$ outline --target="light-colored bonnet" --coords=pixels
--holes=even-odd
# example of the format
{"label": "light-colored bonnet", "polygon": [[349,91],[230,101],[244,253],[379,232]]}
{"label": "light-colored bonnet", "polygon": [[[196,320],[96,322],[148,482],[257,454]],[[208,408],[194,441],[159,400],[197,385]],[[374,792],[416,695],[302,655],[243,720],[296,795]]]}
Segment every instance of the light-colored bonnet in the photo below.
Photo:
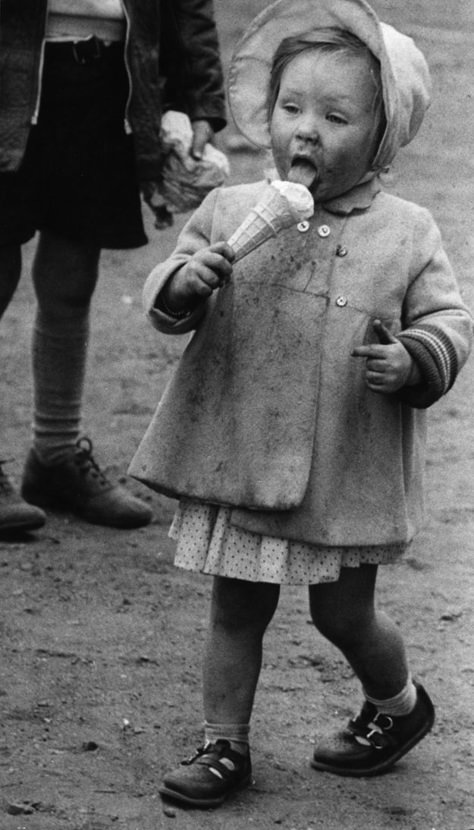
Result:
{"label": "light-colored bonnet", "polygon": [[262,148],[270,147],[267,100],[271,68],[274,54],[281,41],[288,36],[311,36],[311,32],[321,28],[334,27],[349,31],[363,41],[380,62],[383,97],[387,126],[373,164],[375,169],[382,169],[390,164],[399,148],[409,143],[417,133],[430,102],[430,75],[424,57],[411,38],[382,22],[365,0],[277,0],[262,11],[252,22],[238,44],[232,59],[228,75],[228,97],[230,110],[238,128],[253,143]]}

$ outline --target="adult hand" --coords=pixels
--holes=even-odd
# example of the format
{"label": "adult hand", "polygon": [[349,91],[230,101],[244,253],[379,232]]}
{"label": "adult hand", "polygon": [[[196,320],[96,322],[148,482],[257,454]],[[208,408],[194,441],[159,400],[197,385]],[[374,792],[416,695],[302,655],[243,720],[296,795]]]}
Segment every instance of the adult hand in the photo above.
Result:
{"label": "adult hand", "polygon": [[197,160],[201,159],[204,151],[205,145],[213,140],[214,134],[212,127],[207,120],[201,119],[192,122],[193,138],[190,152],[192,157]]}
{"label": "adult hand", "polygon": [[374,320],[373,328],[379,337],[380,343],[361,346],[354,348],[352,356],[366,358],[366,383],[371,390],[380,393],[389,394],[395,392],[407,384],[415,384],[419,377],[419,372],[411,356],[404,346],[383,324],[380,320]]}

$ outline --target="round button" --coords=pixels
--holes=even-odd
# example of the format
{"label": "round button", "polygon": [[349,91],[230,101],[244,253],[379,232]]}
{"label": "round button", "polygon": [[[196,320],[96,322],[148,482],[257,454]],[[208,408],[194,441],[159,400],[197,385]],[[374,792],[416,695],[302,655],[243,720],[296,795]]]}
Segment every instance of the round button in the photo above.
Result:
{"label": "round button", "polygon": [[340,257],[345,257],[348,253],[348,249],[344,246],[339,244],[336,250],[336,255]]}
{"label": "round button", "polygon": [[318,231],[317,231],[320,237],[325,238],[329,236],[331,232],[329,226],[324,224],[318,227]]}
{"label": "round button", "polygon": [[335,302],[338,307],[345,307],[347,304],[347,298],[343,296],[338,296]]}
{"label": "round button", "polygon": [[302,220],[304,221],[299,222],[297,226],[298,231],[303,233],[308,231],[310,226],[309,222],[306,220]]}

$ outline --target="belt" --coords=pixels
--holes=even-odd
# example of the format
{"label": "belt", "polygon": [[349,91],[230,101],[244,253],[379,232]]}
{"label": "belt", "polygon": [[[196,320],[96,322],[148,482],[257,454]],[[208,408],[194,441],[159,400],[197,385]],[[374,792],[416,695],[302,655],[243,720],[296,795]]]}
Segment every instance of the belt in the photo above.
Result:
{"label": "belt", "polygon": [[86,39],[82,39],[74,41],[46,41],[46,51],[49,56],[65,60],[69,60],[81,65],[89,64],[101,61],[111,54],[111,49],[115,52],[117,48],[123,51],[123,43],[114,41],[108,44],[94,35]]}

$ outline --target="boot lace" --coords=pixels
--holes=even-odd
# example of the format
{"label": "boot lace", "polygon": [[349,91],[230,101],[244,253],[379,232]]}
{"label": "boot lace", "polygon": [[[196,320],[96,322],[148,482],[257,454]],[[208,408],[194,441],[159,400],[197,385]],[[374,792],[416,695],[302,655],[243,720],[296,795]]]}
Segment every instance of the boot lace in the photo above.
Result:
{"label": "boot lace", "polygon": [[76,443],[76,447],[74,461],[80,472],[84,477],[89,476],[97,480],[98,483],[104,486],[109,486],[109,482],[105,474],[101,469],[95,460],[92,453],[93,449],[92,441],[88,437],[84,436],[79,439]]}

